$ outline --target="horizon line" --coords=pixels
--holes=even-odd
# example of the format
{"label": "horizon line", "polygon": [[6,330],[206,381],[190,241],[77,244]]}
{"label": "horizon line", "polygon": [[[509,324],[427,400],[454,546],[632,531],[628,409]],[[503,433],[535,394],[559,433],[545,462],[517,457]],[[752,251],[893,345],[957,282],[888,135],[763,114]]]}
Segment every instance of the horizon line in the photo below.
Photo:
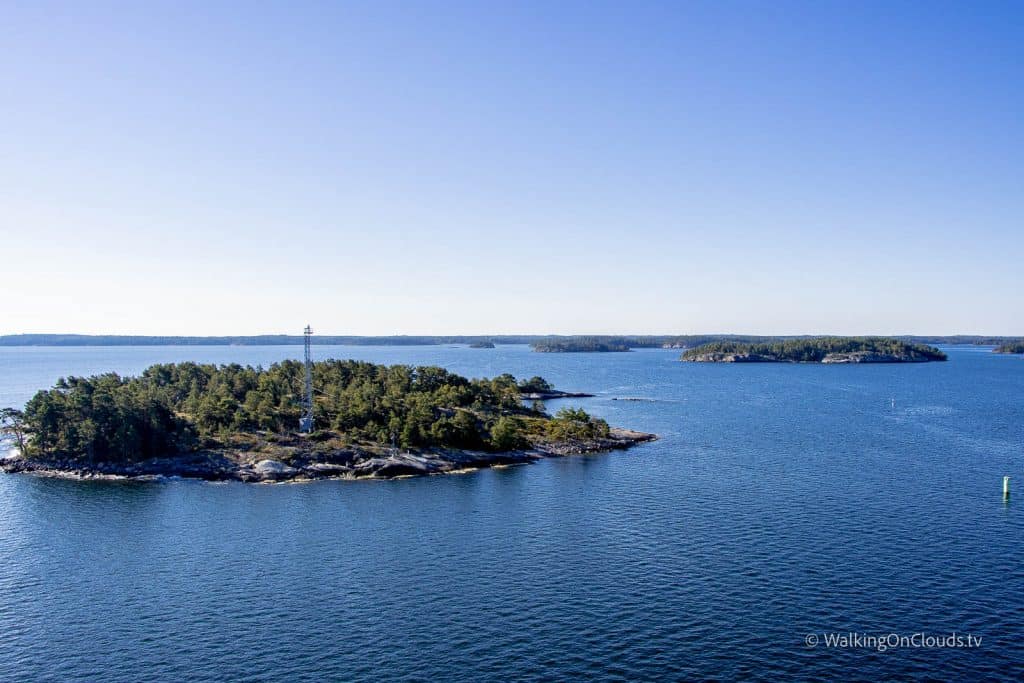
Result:
{"label": "horizon line", "polygon": [[[978,337],[1005,338],[1022,337],[1024,334],[964,332],[944,333],[913,333],[909,332],[893,333],[862,332],[854,333],[804,332],[769,333],[753,332],[705,332],[621,333],[513,332],[491,333],[392,333],[388,334],[318,333],[314,331],[312,337],[363,338],[406,338],[415,337],[438,338],[455,337],[472,338],[531,337],[670,337],[715,336],[764,337]],[[304,337],[303,333],[243,333],[221,334],[141,333],[88,333],[66,332],[18,332],[0,334],[0,339],[23,337],[69,337],[92,338],[100,337],[137,338],[189,338],[202,339],[235,338]]]}

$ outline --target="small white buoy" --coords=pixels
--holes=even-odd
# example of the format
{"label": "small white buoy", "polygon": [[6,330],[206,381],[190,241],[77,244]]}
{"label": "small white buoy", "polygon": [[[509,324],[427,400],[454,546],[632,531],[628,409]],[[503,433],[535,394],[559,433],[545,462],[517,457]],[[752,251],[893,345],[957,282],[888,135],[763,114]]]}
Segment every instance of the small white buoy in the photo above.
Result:
{"label": "small white buoy", "polygon": [[1003,476],[1003,498],[1009,498],[1010,494],[1010,476]]}

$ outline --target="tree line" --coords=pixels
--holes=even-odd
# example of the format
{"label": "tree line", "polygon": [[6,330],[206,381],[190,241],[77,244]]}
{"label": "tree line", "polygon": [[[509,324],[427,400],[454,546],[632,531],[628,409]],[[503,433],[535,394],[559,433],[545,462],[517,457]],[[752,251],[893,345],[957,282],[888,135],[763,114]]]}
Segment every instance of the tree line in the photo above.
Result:
{"label": "tree line", "polygon": [[[747,343],[764,343],[784,341],[790,339],[807,339],[828,336],[819,334],[774,336],[714,334],[683,335],[453,335],[445,336],[423,335],[369,336],[315,335],[312,340],[315,345],[388,345],[407,346],[461,344],[475,345],[479,348],[489,348],[488,344],[525,344],[551,346],[562,346],[566,344],[602,344],[635,348],[688,348],[712,342],[727,341]],[[215,336],[210,337],[182,336],[83,335],[77,334],[18,334],[14,335],[0,335],[0,346],[79,346],[222,345],[301,345],[305,339],[302,335]],[[943,336],[900,336],[896,338],[913,343],[959,345],[998,345],[1020,341],[1017,337],[967,335]]]}
{"label": "tree line", "polygon": [[681,360],[689,360],[705,354],[748,354],[780,360],[799,362],[819,362],[828,355],[834,353],[851,353],[862,352],[894,355],[933,360],[946,360],[946,354],[933,347],[892,338],[876,337],[821,337],[817,338],[801,338],[769,343],[744,343],[733,341],[713,342],[689,349],[682,354]]}
{"label": "tree line", "polygon": [[1019,340],[1015,342],[1006,343],[999,346],[993,351],[997,353],[1018,354],[1024,354],[1024,340]]}
{"label": "tree line", "polygon": [[537,352],[623,352],[630,351],[630,343],[623,339],[605,339],[597,337],[575,337],[573,338],[544,340],[532,343],[531,348]]}

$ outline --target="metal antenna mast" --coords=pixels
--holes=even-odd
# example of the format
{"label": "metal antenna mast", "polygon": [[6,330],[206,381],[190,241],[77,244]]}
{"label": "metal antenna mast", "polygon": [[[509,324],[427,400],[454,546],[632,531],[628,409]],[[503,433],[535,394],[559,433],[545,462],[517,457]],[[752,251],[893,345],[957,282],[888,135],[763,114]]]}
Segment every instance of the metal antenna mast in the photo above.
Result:
{"label": "metal antenna mast", "polygon": [[312,329],[308,324],[304,330],[305,385],[305,389],[303,399],[303,412],[300,422],[300,433],[310,433],[313,429],[313,407],[312,384],[311,339]]}

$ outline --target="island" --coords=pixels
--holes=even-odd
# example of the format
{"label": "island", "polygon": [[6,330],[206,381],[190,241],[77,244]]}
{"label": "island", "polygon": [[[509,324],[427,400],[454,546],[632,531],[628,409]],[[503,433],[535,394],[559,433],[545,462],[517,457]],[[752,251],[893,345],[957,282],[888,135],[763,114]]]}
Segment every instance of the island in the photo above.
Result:
{"label": "island", "polygon": [[553,353],[588,352],[627,352],[631,350],[629,343],[625,340],[594,337],[573,337],[571,338],[558,338],[541,340],[531,343],[532,350],[536,352]]}
{"label": "island", "polygon": [[495,349],[495,344],[490,341],[477,341],[469,344],[467,348],[476,349]]}
{"label": "island", "polygon": [[593,397],[593,394],[577,392],[568,392],[555,389],[549,382],[538,376],[535,376],[527,380],[519,382],[517,386],[520,392],[520,398],[523,400],[529,400],[540,401],[554,399],[572,398]]}
{"label": "island", "polygon": [[467,471],[492,466],[527,463],[548,457],[623,449],[655,439],[656,435],[615,428],[577,408],[565,408],[550,416],[536,403],[528,407],[522,399],[524,388],[555,390],[540,377],[520,383],[509,373],[490,379],[467,379],[438,367],[387,366],[352,360],[329,360],[312,364],[314,432],[296,433],[302,413],[305,364],[292,360],[266,367],[186,363],[153,365],[135,378],[110,373],[86,378],[74,377],[59,380],[52,389],[39,391],[22,410],[6,409],[0,413],[0,426],[17,444],[17,455],[0,460],[3,471],[81,478],[142,478],[175,477],[266,482],[324,479],[388,478]]}
{"label": "island", "polygon": [[946,354],[934,347],[892,338],[878,337],[816,337],[764,343],[714,342],[688,349],[681,355],[680,360],[688,362],[723,362],[730,363],[753,362],[783,362],[836,364],[859,363],[894,363],[946,361]]}
{"label": "island", "polygon": [[1021,341],[1004,343],[993,350],[994,353],[1007,354],[1024,354],[1024,340]]}

